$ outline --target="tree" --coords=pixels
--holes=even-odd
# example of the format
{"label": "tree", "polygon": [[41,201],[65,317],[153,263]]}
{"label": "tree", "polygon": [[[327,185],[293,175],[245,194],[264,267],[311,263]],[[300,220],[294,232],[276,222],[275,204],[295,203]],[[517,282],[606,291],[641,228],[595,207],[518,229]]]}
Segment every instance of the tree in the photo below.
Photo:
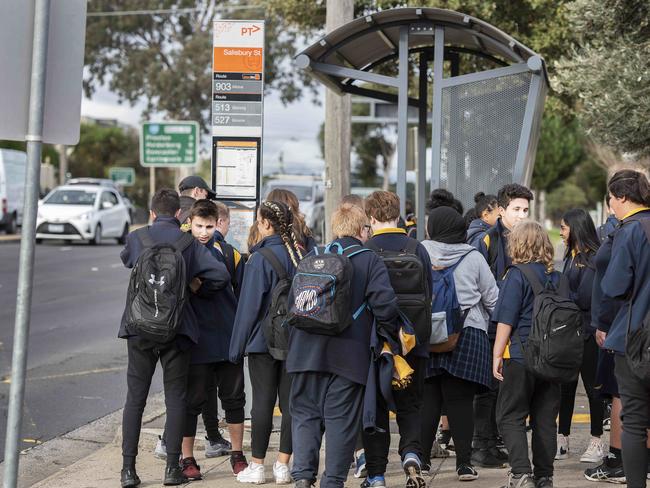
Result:
{"label": "tree", "polygon": [[[178,9],[178,13],[155,13],[147,15],[100,16],[88,18],[86,39],[84,91],[89,98],[99,86],[106,85],[124,101],[134,104],[141,100],[147,101],[143,117],[159,112],[173,119],[199,121],[205,132],[210,125],[211,94],[212,22],[223,14],[230,18],[250,18],[251,14],[258,16],[260,8],[254,7],[249,10],[241,10],[247,5],[236,0],[217,7],[216,0],[121,0],[117,9],[113,0],[94,0],[90,12],[153,10],[167,10]],[[267,89],[278,89],[284,102],[288,102],[300,97],[300,80],[306,76],[302,70],[286,69],[283,63],[295,54],[296,46],[302,44],[301,35],[276,18],[269,17],[266,24],[265,79]]]}
{"label": "tree", "polygon": [[650,155],[650,4],[645,0],[575,0],[568,9],[570,21],[576,30],[578,37],[572,51],[565,56],[558,65],[557,83],[562,91],[579,98],[578,114],[589,134],[598,141],[623,152],[631,152]]}

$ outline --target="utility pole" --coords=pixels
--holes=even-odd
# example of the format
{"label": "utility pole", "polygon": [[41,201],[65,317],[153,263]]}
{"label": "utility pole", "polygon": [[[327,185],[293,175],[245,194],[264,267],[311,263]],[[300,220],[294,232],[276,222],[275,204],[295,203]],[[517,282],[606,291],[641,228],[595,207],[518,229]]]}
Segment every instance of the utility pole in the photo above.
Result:
{"label": "utility pole", "polygon": [[[324,140],[325,164],[325,237],[328,242],[333,238],[330,224],[331,216],[338,206],[343,196],[349,193],[350,189],[351,118],[351,102],[350,95],[341,96],[327,89],[326,94]],[[354,12],[354,0],[327,0],[326,7],[326,29],[328,33],[353,20]]]}
{"label": "utility pole", "polygon": [[59,144],[55,146],[59,155],[59,184],[62,185],[66,183],[68,170],[67,152],[67,148],[64,144]]}

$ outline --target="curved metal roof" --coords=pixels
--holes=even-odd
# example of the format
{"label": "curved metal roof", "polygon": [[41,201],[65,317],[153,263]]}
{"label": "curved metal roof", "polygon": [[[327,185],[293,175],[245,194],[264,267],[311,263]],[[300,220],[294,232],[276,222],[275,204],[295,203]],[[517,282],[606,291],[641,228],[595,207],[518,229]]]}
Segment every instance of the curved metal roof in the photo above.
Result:
{"label": "curved metal roof", "polygon": [[[411,32],[417,34],[420,27],[424,33],[435,25],[445,27],[445,47],[489,58],[501,65],[525,62],[530,58],[539,55],[501,30],[477,18],[454,11],[434,8],[396,8],[360,17],[342,26],[328,34],[301,52],[297,58],[305,56],[312,61],[347,67],[367,71],[381,63],[397,56],[399,40],[399,31],[401,26],[411,26]],[[409,35],[409,51],[417,51],[433,47],[433,35]],[[339,82],[334,77],[329,81]]]}

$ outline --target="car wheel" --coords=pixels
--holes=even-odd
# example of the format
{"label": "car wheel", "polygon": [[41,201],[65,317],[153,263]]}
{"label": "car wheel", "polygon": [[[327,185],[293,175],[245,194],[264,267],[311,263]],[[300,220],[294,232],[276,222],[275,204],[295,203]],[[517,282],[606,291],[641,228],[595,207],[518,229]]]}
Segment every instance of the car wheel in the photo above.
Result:
{"label": "car wheel", "polygon": [[90,239],[89,242],[90,245],[95,245],[101,243],[102,235],[101,225],[97,225],[95,229],[94,237]]}
{"label": "car wheel", "polygon": [[125,245],[126,244],[126,240],[129,232],[129,227],[128,223],[125,223],[124,228],[122,234],[118,239],[117,237],[117,243],[121,245]]}
{"label": "car wheel", "polygon": [[4,230],[5,228],[5,233],[8,235],[12,234],[12,235],[17,233],[17,221],[15,215],[10,215],[9,220],[5,225]]}
{"label": "car wheel", "polygon": [[35,239],[35,243],[38,244],[42,244],[43,240],[41,239]]}

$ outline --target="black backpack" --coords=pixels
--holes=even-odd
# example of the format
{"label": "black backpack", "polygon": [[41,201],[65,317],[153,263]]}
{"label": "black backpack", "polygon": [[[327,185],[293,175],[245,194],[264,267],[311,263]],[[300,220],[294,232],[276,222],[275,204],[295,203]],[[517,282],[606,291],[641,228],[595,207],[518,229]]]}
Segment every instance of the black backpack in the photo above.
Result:
{"label": "black backpack", "polygon": [[487,261],[491,271],[497,281],[501,280],[504,277],[497,277],[497,260],[499,251],[500,243],[501,236],[496,225],[494,225],[486,231],[486,235],[490,238],[490,243],[487,249],[488,256]]}
{"label": "black backpack", "polygon": [[534,302],[531,328],[525,349],[518,333],[516,334],[521,346],[527,369],[540,379],[551,382],[568,383],[576,380],[582,363],[584,341],[582,334],[583,319],[581,310],[570,298],[569,284],[566,276],[562,275],[557,290],[549,283],[543,284],[532,267],[526,264],[513,265],[524,274],[534,292]]}
{"label": "black backpack", "polygon": [[288,352],[289,332],[286,322],[288,297],[292,282],[286,271],[284,266],[270,248],[260,248],[258,251],[271,265],[278,278],[278,280],[271,293],[271,302],[261,325],[270,355],[275,359],[282,361],[286,360]]}
{"label": "black backpack", "polygon": [[426,269],[416,253],[418,241],[408,238],[406,246],[403,250],[397,251],[384,250],[375,244],[372,239],[364,245],[376,252],[386,266],[392,287],[397,297],[399,307],[412,324],[419,344],[429,344],[432,330],[431,310],[432,296],[427,276],[431,271]]}
{"label": "black backpack", "polygon": [[219,248],[225,261],[225,265],[231,277],[230,281],[233,291],[237,289],[239,285],[237,282],[236,271],[236,264],[235,260],[234,247],[228,243],[224,240],[215,242],[215,246]]}
{"label": "black backpack", "polygon": [[[646,385],[650,385],[650,306],[641,325],[637,330],[631,331],[631,314],[632,304],[639,289],[634,291],[629,303],[628,318],[625,351],[628,364],[630,368],[638,378],[642,380]],[[639,216],[625,221],[622,225],[631,220],[638,220],[643,230],[650,245],[650,217],[645,217]]]}
{"label": "black backpack", "polygon": [[182,315],[188,296],[188,283],[186,275],[186,264],[181,253],[190,246],[194,240],[191,234],[183,233],[175,243],[154,243],[148,227],[134,231],[144,248],[131,272],[127,296],[126,321],[128,328],[142,338],[158,343],[168,343],[174,338],[180,325]]}
{"label": "black backpack", "polygon": [[304,258],[299,264],[292,284],[289,305],[288,325],[309,333],[336,336],[349,327],[365,308],[365,303],[352,314],[351,307],[351,284],[353,269],[350,259],[354,256],[371,250],[356,244],[344,249],[338,242],[323,248],[314,248],[313,253]]}

